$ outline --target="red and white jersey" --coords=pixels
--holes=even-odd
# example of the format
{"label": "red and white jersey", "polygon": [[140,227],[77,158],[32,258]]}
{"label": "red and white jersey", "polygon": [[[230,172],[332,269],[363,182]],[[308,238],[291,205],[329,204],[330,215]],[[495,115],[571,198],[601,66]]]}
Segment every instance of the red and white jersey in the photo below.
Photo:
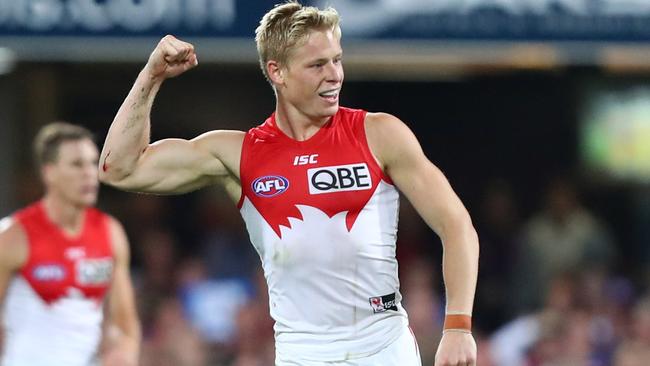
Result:
{"label": "red and white jersey", "polygon": [[4,312],[5,338],[2,366],[42,365],[55,366],[88,366],[94,358],[101,336],[102,309],[103,301],[111,281],[113,269],[113,257],[108,216],[95,209],[90,208],[85,211],[83,228],[77,236],[71,237],[58,228],[48,217],[40,201],[14,214],[14,219],[24,228],[28,241],[28,259],[18,274],[13,278],[7,293]]}
{"label": "red and white jersey", "polygon": [[375,353],[399,337],[408,322],[406,313],[400,304],[398,269],[395,257],[399,194],[389,178],[382,171],[367,145],[364,122],[366,111],[341,108],[316,134],[306,141],[297,141],[288,137],[277,126],[273,115],[261,125],[248,131],[242,147],[240,174],[243,193],[239,205],[253,244],[260,255],[269,289],[271,314],[275,321],[276,350],[279,354],[302,359],[328,361],[351,359]]}

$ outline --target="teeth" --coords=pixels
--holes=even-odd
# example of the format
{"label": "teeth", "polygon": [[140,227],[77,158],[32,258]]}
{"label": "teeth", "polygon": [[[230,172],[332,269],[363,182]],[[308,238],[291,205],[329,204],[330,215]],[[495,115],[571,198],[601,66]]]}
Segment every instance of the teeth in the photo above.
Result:
{"label": "teeth", "polygon": [[337,91],[332,91],[328,92],[320,93],[321,96],[328,97],[333,97],[337,95]]}

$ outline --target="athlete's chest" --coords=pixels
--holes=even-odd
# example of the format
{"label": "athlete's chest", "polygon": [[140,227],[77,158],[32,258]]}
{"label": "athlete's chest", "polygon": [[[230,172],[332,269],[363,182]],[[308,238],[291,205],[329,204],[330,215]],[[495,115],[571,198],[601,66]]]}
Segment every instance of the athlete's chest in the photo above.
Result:
{"label": "athlete's chest", "polygon": [[247,156],[242,168],[242,183],[245,197],[256,207],[260,214],[274,229],[279,234],[278,224],[288,226],[288,218],[303,219],[304,214],[298,206],[308,206],[330,218],[341,212],[346,212],[345,226],[350,230],[356,218],[372,196],[382,178],[382,172],[371,154],[363,136],[360,137],[349,131],[334,130],[323,134],[316,140],[300,143],[277,139],[251,139],[247,148]]}
{"label": "athlete's chest", "polygon": [[86,236],[73,240],[66,240],[60,237],[60,233],[51,233],[47,236],[31,237],[30,242],[30,251],[28,261],[21,272],[33,289],[45,302],[49,303],[63,297],[85,297],[99,300],[103,297],[109,286],[112,276],[114,263],[112,253],[107,238]]}
{"label": "athlete's chest", "polygon": [[[282,149],[273,149],[267,154],[261,152],[254,155],[260,157],[247,167],[247,176],[251,178],[250,188],[254,195],[261,198],[281,197],[285,198],[294,194],[305,199],[318,199],[322,197],[332,198],[357,196],[359,192],[370,190],[380,177],[371,170],[371,166],[364,155],[357,151],[343,147],[339,149],[333,148],[306,148],[286,147]],[[358,192],[350,195],[343,192]]]}

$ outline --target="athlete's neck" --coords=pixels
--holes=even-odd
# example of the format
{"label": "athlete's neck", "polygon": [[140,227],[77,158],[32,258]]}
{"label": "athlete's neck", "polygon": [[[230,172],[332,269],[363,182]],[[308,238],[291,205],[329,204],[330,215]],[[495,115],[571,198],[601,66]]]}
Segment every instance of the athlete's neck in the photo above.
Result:
{"label": "athlete's neck", "polygon": [[319,117],[311,117],[294,108],[283,108],[278,105],[275,112],[275,122],[278,128],[289,137],[298,141],[303,141],[307,140],[317,133],[331,118],[331,116]]}
{"label": "athlete's neck", "polygon": [[76,235],[81,231],[84,217],[85,207],[73,204],[53,194],[46,194],[42,201],[44,206],[45,213],[52,222],[67,234],[72,235]]}

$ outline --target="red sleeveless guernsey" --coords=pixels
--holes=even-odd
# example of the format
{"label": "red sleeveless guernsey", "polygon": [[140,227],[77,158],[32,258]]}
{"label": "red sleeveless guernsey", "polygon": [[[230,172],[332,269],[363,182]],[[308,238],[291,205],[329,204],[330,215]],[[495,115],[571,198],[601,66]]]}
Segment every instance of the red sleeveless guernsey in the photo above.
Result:
{"label": "red sleeveless guernsey", "polygon": [[248,131],[243,142],[240,169],[242,195],[239,206],[253,244],[260,255],[269,289],[271,314],[275,321],[276,351],[290,358],[329,361],[352,359],[372,354],[384,348],[399,336],[407,323],[406,313],[401,305],[395,248],[399,194],[370,151],[365,134],[365,111],[341,107],[328,123],[306,141],[297,141],[284,134],[277,126],[274,114],[261,125]]}
{"label": "red sleeveless guernsey", "polygon": [[20,273],[15,276],[9,288],[5,306],[5,319],[7,335],[2,365],[87,365],[95,354],[100,337],[100,327],[102,319],[102,303],[110,285],[113,271],[113,257],[108,216],[93,208],[85,209],[83,227],[77,236],[71,237],[58,228],[47,216],[42,202],[38,202],[17,212],[14,217],[24,230],[28,240],[28,258]]}

